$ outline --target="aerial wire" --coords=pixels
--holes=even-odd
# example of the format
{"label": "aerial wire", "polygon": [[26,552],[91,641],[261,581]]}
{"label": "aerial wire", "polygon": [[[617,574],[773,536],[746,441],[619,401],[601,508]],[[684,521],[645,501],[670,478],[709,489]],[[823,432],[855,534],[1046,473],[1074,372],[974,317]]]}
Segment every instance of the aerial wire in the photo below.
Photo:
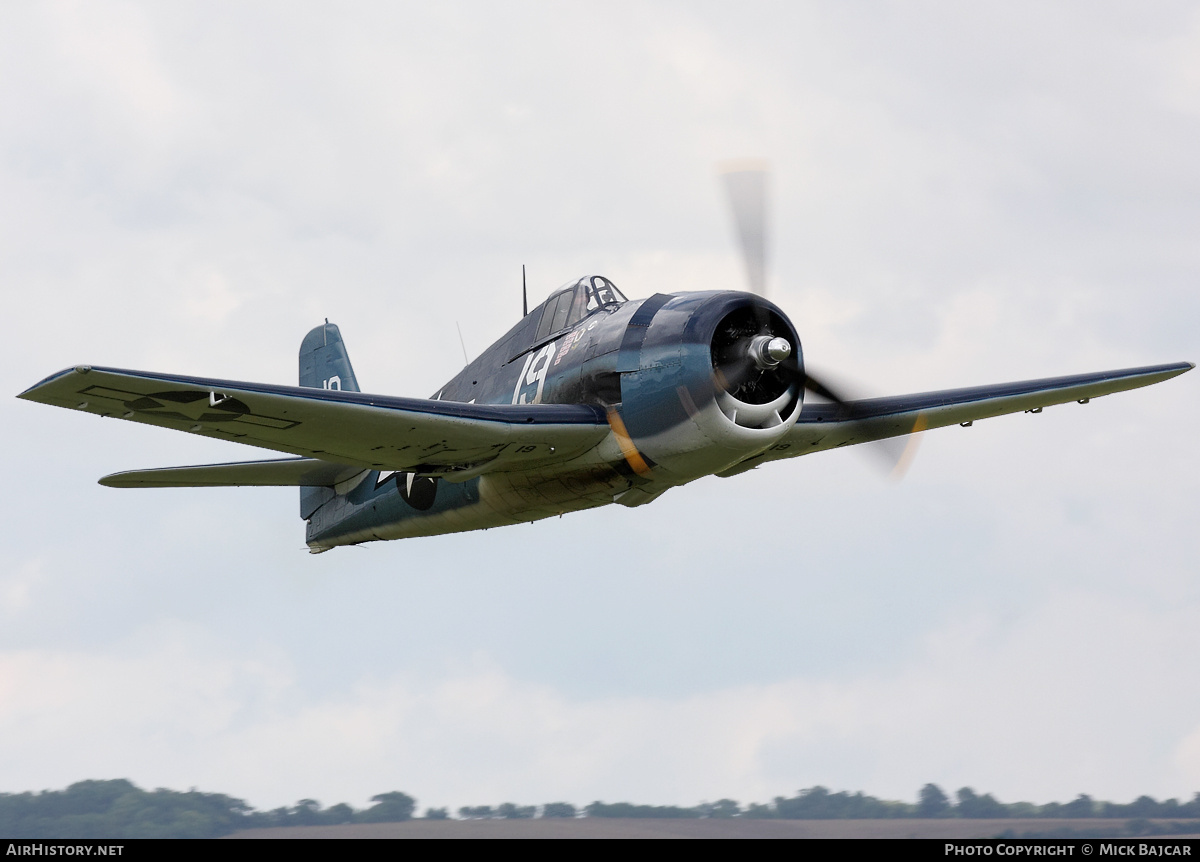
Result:
{"label": "aerial wire", "polygon": [[465,344],[459,323],[456,320],[456,329],[457,329],[464,358],[464,365],[469,365],[470,363],[465,346]]}

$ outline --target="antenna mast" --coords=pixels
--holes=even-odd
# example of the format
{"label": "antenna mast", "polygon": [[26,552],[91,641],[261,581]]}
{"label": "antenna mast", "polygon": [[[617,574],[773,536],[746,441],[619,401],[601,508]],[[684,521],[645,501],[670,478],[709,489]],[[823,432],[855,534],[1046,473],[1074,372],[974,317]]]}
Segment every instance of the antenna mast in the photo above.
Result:
{"label": "antenna mast", "polygon": [[525,266],[523,263],[522,268],[522,281],[523,303],[523,317],[528,316],[527,290],[526,285],[526,279]]}

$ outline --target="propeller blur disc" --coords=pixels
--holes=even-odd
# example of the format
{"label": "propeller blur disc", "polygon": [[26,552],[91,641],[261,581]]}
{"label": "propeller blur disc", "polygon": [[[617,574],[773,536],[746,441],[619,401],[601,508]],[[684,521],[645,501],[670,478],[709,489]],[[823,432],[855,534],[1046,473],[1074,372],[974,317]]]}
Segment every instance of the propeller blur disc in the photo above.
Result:
{"label": "propeller blur disc", "polygon": [[740,243],[749,291],[761,296],[766,296],[767,216],[766,212],[768,169],[767,162],[759,160],[740,160],[721,163],[718,168],[729,202]]}
{"label": "propeller blur disc", "polygon": [[[756,308],[753,318],[730,323],[731,329],[714,347],[713,362],[715,372],[723,388],[740,399],[760,403],[779,387],[783,375],[796,367],[795,358],[782,358],[783,346],[778,346],[781,361],[768,360],[764,352],[775,334],[766,308]],[[749,292],[765,297],[767,286],[767,257],[768,231],[767,202],[769,167],[765,160],[745,159],[718,163],[717,170],[727,195],[740,245]],[[914,458],[926,419],[920,415],[909,433],[901,437],[872,441],[868,448],[895,480],[901,478]],[[852,419],[856,417],[856,402],[822,374],[819,378],[805,368],[803,389],[837,406],[839,418]]]}

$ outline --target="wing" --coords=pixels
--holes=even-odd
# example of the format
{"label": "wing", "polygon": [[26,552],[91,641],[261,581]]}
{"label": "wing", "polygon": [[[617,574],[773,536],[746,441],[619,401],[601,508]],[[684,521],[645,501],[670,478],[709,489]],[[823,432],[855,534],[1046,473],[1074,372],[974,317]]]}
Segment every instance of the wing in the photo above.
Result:
{"label": "wing", "polygon": [[768,461],[883,439],[954,424],[966,424],[983,419],[1016,412],[1040,412],[1044,407],[1071,402],[1087,403],[1091,399],[1164,381],[1194,368],[1194,364],[1185,362],[1112,371],[854,401],[839,405],[821,403],[805,405],[796,424],[780,443],[761,455],[737,465],[721,475],[733,475]]}
{"label": "wing", "polygon": [[[495,469],[522,469],[565,460],[598,444],[610,431],[602,409],[581,405],[483,405],[381,396],[354,392],[239,382],[95,367],[81,366],[57,373],[19,395],[23,399],[237,442],[358,469],[406,470],[445,474],[447,479],[462,479]],[[255,467],[242,467],[239,476],[299,476],[306,466]],[[192,470],[221,470],[220,465]]]}

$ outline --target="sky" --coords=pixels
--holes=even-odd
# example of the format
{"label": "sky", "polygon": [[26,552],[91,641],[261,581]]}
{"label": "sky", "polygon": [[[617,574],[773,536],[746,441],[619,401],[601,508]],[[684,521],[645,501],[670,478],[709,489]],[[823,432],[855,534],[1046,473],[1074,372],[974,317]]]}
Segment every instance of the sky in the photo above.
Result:
{"label": "sky", "polygon": [[365,806],[373,794],[402,789],[423,807],[595,800],[687,805],[723,797],[762,802],[816,785],[911,801],[925,782],[992,793],[1003,801],[1190,797],[1200,790],[1200,449],[1200,374],[1092,401],[927,433],[905,481],[890,484],[858,450],[823,453],[673,490],[646,508],[610,507],[517,527],[306,554],[294,489],[108,490],[95,480],[117,470],[262,457],[258,450],[31,404],[12,397],[52,372],[81,363],[293,384],[301,336],[326,317],[340,326],[364,391],[426,397],[459,370],[462,348],[475,356],[519,319],[521,264],[534,302],[583,273],[606,274],[629,296],[743,286],[733,232],[713,166],[726,158],[761,157],[772,164],[770,295],[794,320],[809,364],[862,393],[881,395],[1200,359],[1200,14],[1193,3],[681,2],[13,3],[0,11],[0,282],[9,321],[0,348],[4,542],[0,543],[0,793],[63,787],[81,779],[127,777],[142,786],[225,792],[267,809],[307,798]]}

